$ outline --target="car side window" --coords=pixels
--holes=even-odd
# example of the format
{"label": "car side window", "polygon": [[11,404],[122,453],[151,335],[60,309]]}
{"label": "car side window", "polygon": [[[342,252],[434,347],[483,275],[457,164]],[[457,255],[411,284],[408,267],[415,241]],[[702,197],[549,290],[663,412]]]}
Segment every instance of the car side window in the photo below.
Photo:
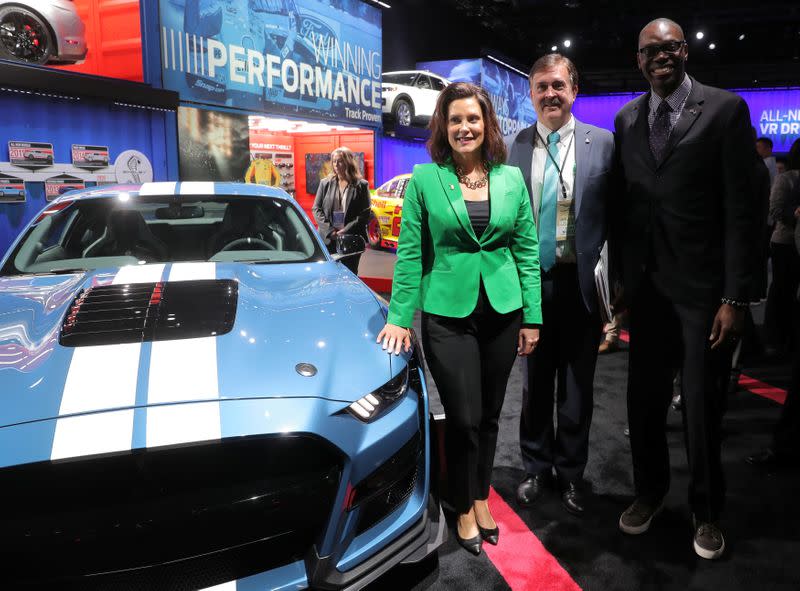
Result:
{"label": "car side window", "polygon": [[403,179],[398,182],[394,195],[398,198],[403,200],[405,192],[409,179]]}
{"label": "car side window", "polygon": [[388,196],[394,196],[398,181],[392,181],[385,190],[385,195]]}
{"label": "car side window", "polygon": [[416,82],[415,87],[423,89],[431,89],[431,83],[429,77],[425,75],[420,74]]}
{"label": "car side window", "polygon": [[430,78],[432,85],[433,90],[440,91],[444,90],[444,89],[446,85],[445,84],[441,79],[434,77],[431,76]]}

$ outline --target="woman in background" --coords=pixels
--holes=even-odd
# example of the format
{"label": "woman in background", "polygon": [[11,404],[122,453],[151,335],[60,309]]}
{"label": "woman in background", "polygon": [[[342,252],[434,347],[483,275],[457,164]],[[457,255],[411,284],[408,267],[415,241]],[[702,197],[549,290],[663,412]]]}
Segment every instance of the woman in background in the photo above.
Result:
{"label": "woman in background", "polygon": [[506,149],[495,113],[486,91],[472,84],[458,82],[441,91],[432,120],[428,147],[433,163],[415,166],[405,193],[402,222],[388,320],[376,339],[396,355],[412,346],[409,333],[416,308],[422,309],[422,340],[426,359],[447,416],[445,450],[451,503],[457,514],[457,539],[470,553],[479,554],[483,540],[496,545],[500,533],[487,504],[498,429],[498,420],[515,355],[529,355],[537,344],[541,319],[538,247],[529,197],[520,169],[505,166]]}
{"label": "woman in background", "polygon": [[[336,237],[345,234],[353,234],[361,236],[366,240],[370,211],[370,197],[368,184],[359,171],[354,153],[346,147],[338,147],[331,154],[332,173],[320,183],[312,209],[318,230],[330,252],[336,254]],[[361,254],[344,257],[341,262],[356,275]]]}

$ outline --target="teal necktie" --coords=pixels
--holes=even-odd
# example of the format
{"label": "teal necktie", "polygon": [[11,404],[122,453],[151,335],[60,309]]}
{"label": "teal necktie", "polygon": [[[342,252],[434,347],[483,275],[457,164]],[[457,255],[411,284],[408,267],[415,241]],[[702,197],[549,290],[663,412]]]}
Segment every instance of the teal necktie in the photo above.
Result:
{"label": "teal necktie", "polygon": [[545,169],[543,181],[539,220],[539,256],[541,268],[546,271],[553,267],[555,259],[556,242],[555,238],[556,230],[556,204],[558,196],[559,174],[555,161],[558,161],[559,156],[558,143],[560,136],[557,132],[551,132],[547,138],[548,143],[547,148],[550,156],[545,156]]}

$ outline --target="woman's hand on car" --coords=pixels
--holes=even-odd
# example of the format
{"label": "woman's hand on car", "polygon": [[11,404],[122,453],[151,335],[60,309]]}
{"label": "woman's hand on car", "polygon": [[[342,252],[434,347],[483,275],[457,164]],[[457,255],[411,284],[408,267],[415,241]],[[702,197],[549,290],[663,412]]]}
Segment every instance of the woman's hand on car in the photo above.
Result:
{"label": "woman's hand on car", "polygon": [[398,355],[403,347],[407,353],[411,348],[411,341],[409,329],[389,323],[387,323],[377,336],[376,342],[381,343],[383,349]]}

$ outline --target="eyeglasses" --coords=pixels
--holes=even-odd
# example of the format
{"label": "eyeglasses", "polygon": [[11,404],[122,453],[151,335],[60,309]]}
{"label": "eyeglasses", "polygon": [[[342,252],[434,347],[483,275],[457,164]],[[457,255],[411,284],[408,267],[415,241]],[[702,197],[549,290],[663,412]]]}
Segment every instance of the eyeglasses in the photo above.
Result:
{"label": "eyeglasses", "polygon": [[662,52],[669,54],[676,54],[686,43],[685,39],[678,41],[672,41],[660,44],[649,45],[638,49],[639,53],[648,58],[653,58]]}

